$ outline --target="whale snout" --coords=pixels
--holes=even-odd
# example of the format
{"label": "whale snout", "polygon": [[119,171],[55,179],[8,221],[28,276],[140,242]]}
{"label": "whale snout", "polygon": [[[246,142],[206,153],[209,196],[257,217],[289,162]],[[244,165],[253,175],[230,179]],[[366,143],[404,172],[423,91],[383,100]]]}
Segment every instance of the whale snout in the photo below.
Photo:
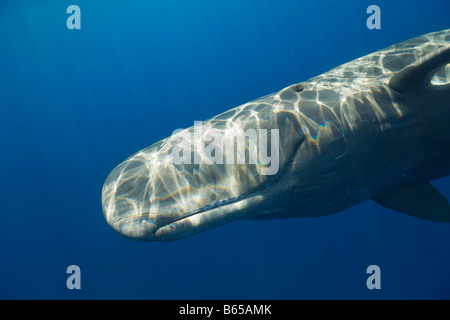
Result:
{"label": "whale snout", "polygon": [[109,175],[103,187],[102,194],[102,203],[104,216],[108,224],[116,231],[120,234],[128,238],[139,240],[154,240],[154,232],[157,228],[156,223],[144,215],[142,208],[142,204],[139,202],[139,198],[136,193],[136,187],[139,186],[138,178],[126,174],[127,165],[121,164]]}

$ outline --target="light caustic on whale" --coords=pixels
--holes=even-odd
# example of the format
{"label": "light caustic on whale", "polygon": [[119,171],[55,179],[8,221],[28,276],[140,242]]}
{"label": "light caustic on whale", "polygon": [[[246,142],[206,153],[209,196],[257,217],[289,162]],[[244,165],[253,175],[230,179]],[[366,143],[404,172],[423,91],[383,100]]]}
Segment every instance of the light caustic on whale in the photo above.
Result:
{"label": "light caustic on whale", "polygon": [[[270,219],[296,217],[316,217],[332,214],[369,199],[398,212],[437,222],[450,222],[450,207],[447,200],[429,181],[450,175],[450,29],[428,34],[402,42],[337,67],[323,74],[230,110],[202,123],[200,129],[192,127],[183,131],[194,138],[191,145],[207,143],[206,135],[217,132],[227,141],[235,141],[236,130],[276,131],[280,144],[271,151],[277,153],[277,170],[272,174],[263,174],[270,164],[261,162],[211,164],[207,161],[174,161],[172,152],[180,141],[175,134],[136,153],[113,170],[107,178],[103,187],[102,200],[104,215],[110,226],[122,235],[136,240],[163,241],[178,239],[239,219]],[[243,150],[247,156],[253,147],[248,143]],[[193,157],[200,156],[196,150],[205,150],[201,148],[190,149]],[[197,133],[202,139],[195,139]]]}

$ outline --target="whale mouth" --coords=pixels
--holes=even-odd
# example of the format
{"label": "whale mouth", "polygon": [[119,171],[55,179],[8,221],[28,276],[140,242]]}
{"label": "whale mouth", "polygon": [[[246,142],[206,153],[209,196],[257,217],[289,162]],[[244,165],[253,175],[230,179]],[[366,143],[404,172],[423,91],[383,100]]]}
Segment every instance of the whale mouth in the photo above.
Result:
{"label": "whale mouth", "polygon": [[258,212],[265,198],[263,192],[258,191],[247,195],[241,196],[208,206],[193,212],[188,213],[169,221],[155,229],[152,234],[153,240],[162,241],[171,241],[186,237],[215,227],[223,224],[250,216]]}
{"label": "whale mouth", "polygon": [[[266,186],[248,194],[239,196],[212,204],[191,212],[182,215],[166,222],[153,231],[153,236],[155,240],[164,241],[174,240],[207,230],[219,225],[247,217],[258,212],[257,208],[264,198],[264,190],[270,186]],[[247,210],[251,207],[251,210]]]}
{"label": "whale mouth", "polygon": [[252,216],[263,210],[260,204],[263,203],[268,189],[282,177],[286,168],[283,168],[273,180],[247,193],[216,202],[182,214],[171,213],[171,209],[153,213],[146,212],[142,212],[134,200],[127,197],[114,197],[114,192],[105,191],[104,204],[104,210],[105,216],[109,224],[121,235],[134,240],[143,241],[170,241],[186,237],[215,227],[229,222]]}
{"label": "whale mouth", "polygon": [[258,213],[261,209],[259,204],[263,202],[267,190],[272,183],[263,186],[249,193],[217,202],[177,216],[172,214],[162,213],[158,214],[142,213],[135,204],[136,203],[126,198],[116,199],[105,202],[109,203],[104,208],[108,223],[121,235],[134,240],[143,241],[170,241],[186,237],[215,227],[226,223],[251,216]]}

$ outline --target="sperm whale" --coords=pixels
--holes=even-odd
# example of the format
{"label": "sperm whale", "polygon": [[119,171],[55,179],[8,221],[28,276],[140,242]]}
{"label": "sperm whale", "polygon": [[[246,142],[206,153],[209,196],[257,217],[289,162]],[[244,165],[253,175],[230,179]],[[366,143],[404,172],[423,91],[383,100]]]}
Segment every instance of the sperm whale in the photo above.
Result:
{"label": "sperm whale", "polygon": [[[427,34],[399,43],[339,66],[325,73],[225,112],[190,128],[183,130],[136,153],[115,168],[106,179],[102,192],[102,203],[105,220],[114,230],[128,238],[147,241],[167,241],[183,238],[240,219],[272,219],[298,217],[316,217],[329,215],[370,199],[387,208],[412,216],[438,222],[450,222],[450,207],[447,200],[429,181],[450,175],[450,29]],[[272,161],[246,161],[265,145],[261,142],[274,142],[264,150],[273,156]],[[239,153],[245,161],[218,161],[218,154],[228,155],[234,151],[234,160]],[[237,146],[240,140],[250,141],[242,147]],[[245,132],[255,132],[254,138],[249,134],[241,136]],[[269,168],[275,164],[276,168],[267,174]],[[178,157],[177,148],[185,152]],[[207,154],[213,146],[216,150]]]}

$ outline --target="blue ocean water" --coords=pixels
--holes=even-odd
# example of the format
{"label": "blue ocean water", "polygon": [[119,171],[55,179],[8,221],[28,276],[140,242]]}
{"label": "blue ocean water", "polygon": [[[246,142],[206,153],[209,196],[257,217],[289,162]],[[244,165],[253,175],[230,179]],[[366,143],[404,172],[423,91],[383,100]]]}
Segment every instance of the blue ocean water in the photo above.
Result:
{"label": "blue ocean water", "polygon": [[[426,33],[450,28],[450,4],[447,0],[369,1],[255,0],[223,1],[199,0],[97,1],[77,0],[0,1],[0,226],[0,299],[418,299],[450,299],[450,226],[417,219],[391,211],[369,201],[328,217],[264,221],[238,221],[182,240],[165,243],[135,242],[119,236],[104,221],[101,204],[102,185],[109,172],[131,154],[169,135],[177,128],[185,128],[231,108],[327,71],[336,66],[390,45]],[[381,7],[381,30],[368,30],[366,8],[372,4]],[[69,30],[66,26],[68,5],[78,5],[81,10],[81,30]],[[66,286],[68,265],[78,265],[81,270],[81,290],[69,290]],[[368,290],[366,267],[377,264],[381,271],[381,290]],[[450,199],[450,177],[433,182]]]}

